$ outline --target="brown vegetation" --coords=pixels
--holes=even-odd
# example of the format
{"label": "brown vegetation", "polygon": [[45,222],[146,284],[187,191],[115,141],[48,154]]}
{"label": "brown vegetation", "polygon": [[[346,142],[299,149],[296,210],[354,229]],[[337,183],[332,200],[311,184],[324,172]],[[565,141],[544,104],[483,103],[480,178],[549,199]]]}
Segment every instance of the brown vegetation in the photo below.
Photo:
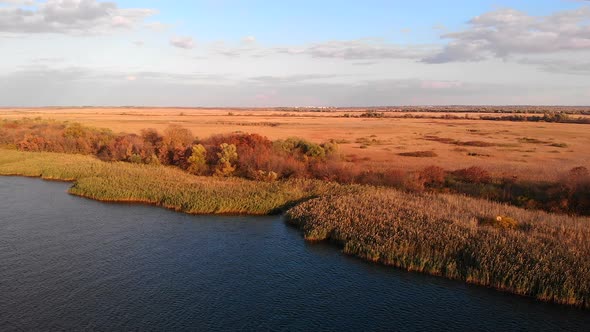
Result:
{"label": "brown vegetation", "polygon": [[[482,200],[447,194],[415,194],[372,186],[340,185],[330,182],[301,179],[278,181],[253,181],[231,177],[196,177],[175,167],[129,162],[103,162],[92,156],[40,152],[36,153],[0,149],[0,174],[38,176],[48,179],[76,181],[70,193],[85,197],[106,201],[141,202],[190,213],[235,213],[260,214],[277,213],[293,207],[288,213],[289,220],[302,228],[307,239],[313,240],[332,239],[342,244],[346,252],[372,261],[494,287],[548,301],[588,307],[590,290],[590,241],[590,219],[530,211]],[[340,176],[356,174],[357,181],[376,182],[418,191],[426,189],[444,190],[449,181],[480,181],[466,184],[481,188],[495,184],[482,169],[472,168],[450,174],[440,167],[431,166],[418,173],[405,174],[398,171],[351,173],[343,170]],[[562,181],[573,199],[587,198],[590,171],[584,167],[576,167]],[[234,143],[221,143],[217,163],[225,170],[225,157],[233,167]],[[202,145],[194,145],[189,162],[200,164],[205,160]],[[343,164],[327,161],[314,166],[335,167],[325,172],[328,177]],[[183,131],[177,128],[167,134],[182,137]],[[272,176],[272,172],[263,172],[262,177]],[[170,144],[176,140],[162,139]]]}
{"label": "brown vegetation", "polygon": [[[154,108],[66,108],[0,109],[0,117],[13,120],[31,117],[81,123],[87,126],[111,129],[113,133],[124,132],[140,135],[143,128],[155,128],[161,135],[170,123],[180,125],[202,138],[218,134],[232,134],[240,132],[256,133],[275,140],[298,136],[317,144],[333,140],[339,144],[339,152],[343,155],[357,155],[355,162],[360,168],[374,170],[385,170],[390,168],[407,171],[418,171],[433,164],[451,170],[473,166],[483,167],[494,177],[506,177],[517,176],[519,180],[541,181],[558,181],[564,171],[580,165],[590,167],[590,154],[584,152],[590,144],[590,133],[585,126],[563,123],[531,122],[483,121],[478,119],[479,115],[519,112],[525,115],[552,112],[576,113],[580,116],[589,117],[582,114],[588,108],[544,107],[401,107],[345,109],[323,108],[319,110],[307,108],[247,109]],[[447,112],[462,117],[469,115],[469,121],[450,119],[391,118],[390,115],[417,112],[424,115],[443,115]],[[462,146],[421,139],[427,136],[436,136],[462,142],[487,142],[494,146]],[[437,158],[400,158],[397,153],[415,150],[436,152]],[[369,110],[386,113],[385,118],[354,118]],[[534,138],[551,143],[531,145],[517,142],[520,137]],[[370,142],[355,144],[355,140],[360,137],[368,138]],[[277,126],[259,126],[264,122],[277,124]],[[340,117],[345,113],[349,113],[351,118]],[[562,146],[554,147],[549,144],[558,144]],[[460,152],[458,148],[469,148]]]}
{"label": "brown vegetation", "polygon": [[462,141],[449,138],[442,138],[437,136],[433,136],[432,135],[424,137],[425,140],[434,141],[446,144],[450,144],[462,146],[466,146],[487,147],[491,147],[496,145],[496,144],[488,142],[480,141]]}
{"label": "brown vegetation", "polygon": [[339,243],[345,252],[368,260],[409,270],[423,272],[492,287],[544,300],[590,308],[590,219],[579,219],[536,211],[529,211],[483,200],[473,199],[452,195],[411,195],[388,189],[371,189],[358,194],[313,199],[289,210],[287,214],[288,220],[302,229],[307,240],[330,240]]}
{"label": "brown vegetation", "polygon": [[399,153],[400,156],[419,157],[436,157],[438,156],[435,152],[431,151],[415,151],[413,152],[409,152]]}
{"label": "brown vegetation", "polygon": [[[262,135],[239,133],[216,135],[203,139],[195,138],[190,130],[175,124],[166,127],[161,135],[156,129],[142,129],[139,134],[115,133],[106,129],[97,129],[74,123],[64,123],[53,121],[24,119],[16,121],[5,121],[0,124],[0,145],[14,147],[19,150],[36,152],[40,151],[91,154],[104,161],[122,161],[140,164],[158,164],[175,166],[192,174],[223,177],[236,176],[252,180],[269,181],[293,178],[311,178],[348,184],[366,184],[392,187],[408,191],[419,192],[426,190],[454,192],[513,204],[522,207],[580,214],[590,214],[590,189],[588,176],[581,173],[575,176],[565,174],[557,181],[524,181],[509,177],[495,177],[483,167],[475,166],[449,171],[430,165],[415,171],[404,171],[394,168],[370,168],[358,163],[356,159],[341,157],[340,147],[334,140],[319,144],[298,138],[289,138],[272,141]],[[432,151],[399,152],[400,156],[436,158],[437,154]],[[375,135],[362,138],[363,142],[382,143]],[[472,141],[458,142],[452,139],[451,144],[467,145]],[[437,141],[448,142],[433,135]],[[527,142],[538,142],[534,139],[527,138]]]}

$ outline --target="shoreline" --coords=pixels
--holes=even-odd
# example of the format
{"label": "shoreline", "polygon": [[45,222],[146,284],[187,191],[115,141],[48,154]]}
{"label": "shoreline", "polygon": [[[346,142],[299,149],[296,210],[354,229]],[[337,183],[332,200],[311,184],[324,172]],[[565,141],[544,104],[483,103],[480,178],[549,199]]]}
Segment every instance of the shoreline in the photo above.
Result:
{"label": "shoreline", "polygon": [[[451,280],[508,294],[510,294],[558,306],[564,306],[577,309],[584,311],[590,309],[590,306],[583,304],[570,303],[553,298],[539,298],[507,287],[490,285],[473,279],[466,280],[447,276],[441,273],[424,272],[419,269],[407,268],[402,265],[384,262],[377,258],[352,253],[345,251],[346,245],[340,240],[331,236],[324,238],[306,238],[304,232],[303,226],[298,224],[296,220],[288,217],[289,210],[274,214],[229,213],[191,213],[163,205],[153,202],[120,199],[116,200],[105,200],[101,199],[69,192],[70,187],[66,193],[74,196],[107,204],[136,205],[141,205],[159,208],[163,208],[178,213],[199,216],[249,216],[253,217],[260,216],[264,216],[281,215],[283,220],[287,226],[293,227],[301,233],[304,241],[312,244],[317,243],[326,243],[338,249],[343,254],[365,262],[393,268],[412,273],[424,274],[444,279]],[[74,185],[76,180],[67,180],[48,178],[44,178],[42,175],[36,176],[13,174],[0,174],[0,177],[21,177],[52,182],[72,183]]]}
{"label": "shoreline", "polygon": [[[105,203],[149,205],[194,215],[260,216],[282,214],[285,222],[297,228],[308,242],[328,241],[341,248],[343,253],[373,263],[460,281],[542,301],[590,310],[590,281],[586,284],[584,269],[590,265],[590,258],[576,254],[570,250],[588,250],[587,239],[570,238],[577,231],[590,234],[590,218],[554,215],[539,211],[529,211],[501,204],[455,195],[426,194],[414,195],[388,189],[364,186],[346,186],[314,181],[300,181],[267,183],[228,178],[211,178],[197,177],[161,166],[156,167],[119,163],[105,163],[88,156],[25,152],[0,150],[0,174],[7,176],[19,176],[50,181],[74,183],[68,190],[68,194]],[[509,215],[521,220],[526,229],[497,229],[471,222],[496,215]],[[554,273],[537,275],[527,271],[545,260],[550,263]],[[473,259],[483,262],[490,260],[498,262],[490,265],[470,265]],[[557,237],[550,232],[561,227],[565,233]],[[522,283],[521,278],[538,280],[530,285]],[[499,247],[498,243],[514,244],[514,248]],[[425,210],[438,208],[432,217]],[[522,265],[511,256],[519,257],[527,264]],[[566,288],[558,280],[566,282],[575,289]],[[545,237],[550,240],[549,244],[538,241]],[[560,259],[572,264],[558,265]],[[555,251],[555,255],[546,257],[546,252]],[[523,271],[513,275],[514,269]],[[499,269],[495,264],[501,264],[503,269]]]}

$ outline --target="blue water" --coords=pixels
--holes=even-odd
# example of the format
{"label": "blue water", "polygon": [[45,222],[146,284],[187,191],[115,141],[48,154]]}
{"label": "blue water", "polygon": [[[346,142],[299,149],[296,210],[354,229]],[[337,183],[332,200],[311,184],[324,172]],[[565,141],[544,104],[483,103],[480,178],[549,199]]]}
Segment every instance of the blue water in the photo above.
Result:
{"label": "blue water", "polygon": [[344,255],[331,244],[306,244],[297,230],[286,225],[280,217],[242,217],[190,216],[158,208],[138,205],[106,204],[71,196],[66,193],[69,184],[49,182],[29,178],[0,177],[0,331],[163,330],[236,330],[365,331],[370,330],[393,331],[438,330],[461,331],[590,331],[590,312],[541,302],[459,282],[378,266]]}

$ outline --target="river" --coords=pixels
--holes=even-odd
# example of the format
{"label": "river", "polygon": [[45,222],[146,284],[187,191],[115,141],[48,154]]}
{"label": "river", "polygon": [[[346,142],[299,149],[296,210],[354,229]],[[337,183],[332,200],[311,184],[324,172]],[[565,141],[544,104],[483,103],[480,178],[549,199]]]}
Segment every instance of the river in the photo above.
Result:
{"label": "river", "polygon": [[66,194],[69,184],[15,177],[0,177],[0,331],[114,330],[290,330],[313,331],[323,330],[346,331],[372,330],[401,331],[427,330],[506,331],[514,330],[549,331],[590,331],[590,312],[542,302],[463,283],[371,264],[343,254],[334,245],[306,243],[297,229],[288,226],[279,216],[263,217],[191,216],[150,206],[102,203]]}

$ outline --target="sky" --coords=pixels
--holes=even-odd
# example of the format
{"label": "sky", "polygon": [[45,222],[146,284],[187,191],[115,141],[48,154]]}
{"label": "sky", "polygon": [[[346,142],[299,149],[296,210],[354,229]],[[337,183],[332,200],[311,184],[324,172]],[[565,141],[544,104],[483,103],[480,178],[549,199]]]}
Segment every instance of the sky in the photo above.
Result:
{"label": "sky", "polygon": [[110,1],[88,0],[0,0],[0,107],[68,106],[173,106],[196,107],[344,106],[437,105],[590,105],[590,0],[449,0],[445,1],[343,0],[264,0],[122,0]]}

